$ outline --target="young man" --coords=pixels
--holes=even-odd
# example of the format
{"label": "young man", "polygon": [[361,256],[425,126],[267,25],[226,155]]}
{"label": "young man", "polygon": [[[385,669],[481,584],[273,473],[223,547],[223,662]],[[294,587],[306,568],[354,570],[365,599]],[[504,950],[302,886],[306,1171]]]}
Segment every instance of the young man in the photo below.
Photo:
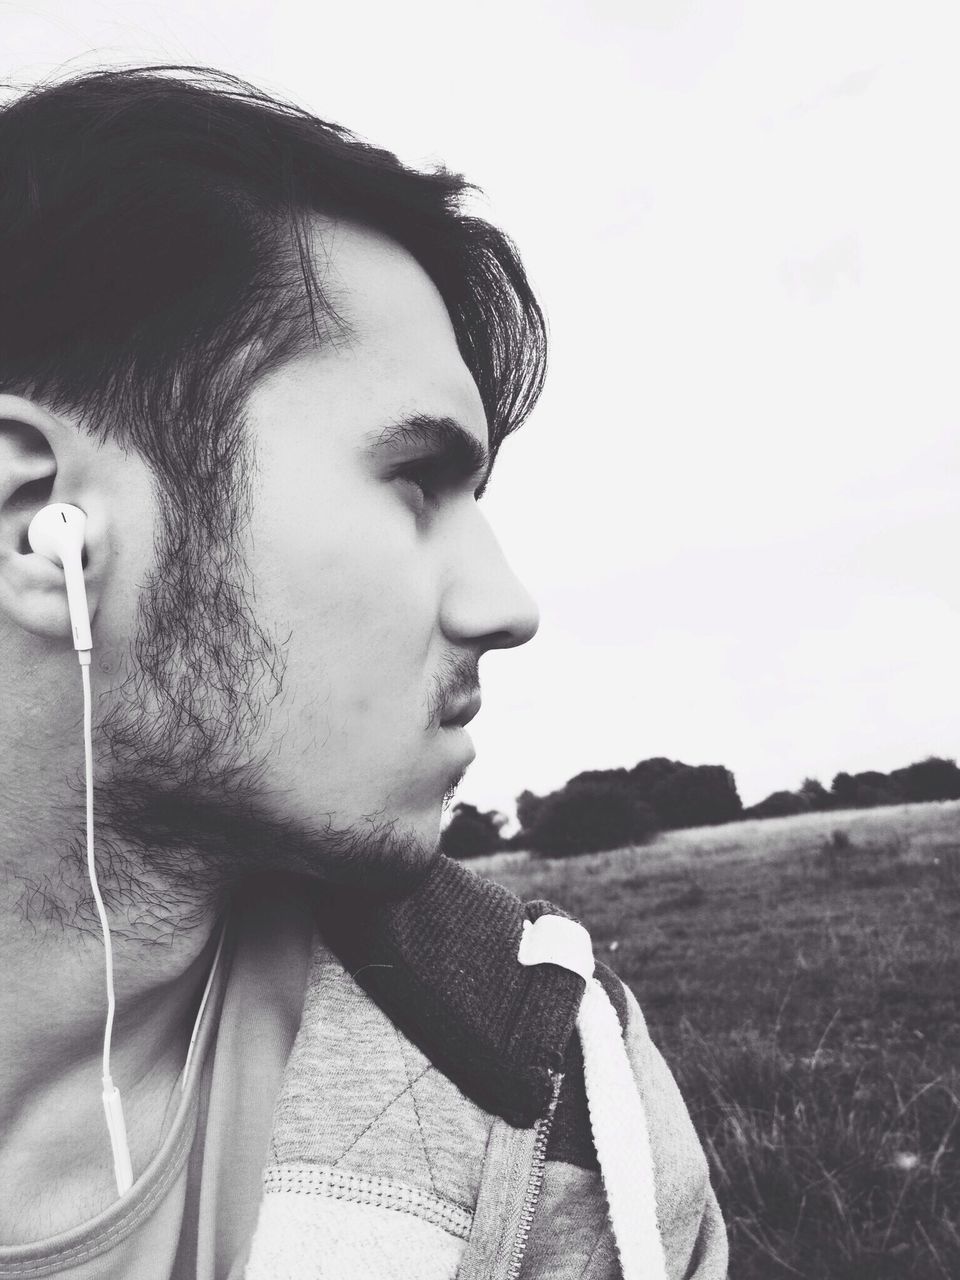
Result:
{"label": "young man", "polygon": [[[26,95],[0,110],[0,621],[4,645],[2,799],[0,1138],[0,1277],[307,1278],[691,1277],[720,1280],[727,1248],[701,1147],[631,993],[592,960],[586,933],[544,902],[525,905],[438,854],[439,814],[474,754],[463,725],[477,712],[480,655],[527,642],[538,628],[535,605],[510,570],[477,503],[503,439],[523,421],[540,391],[544,365],[543,321],[513,248],[500,232],[460,211],[461,178],[415,172],[350,135],[216,72],[157,68],[89,75]],[[95,862],[111,932],[117,1010],[107,1071],[122,1095],[131,1177],[108,1137],[101,1097],[105,945],[88,876],[81,693],[62,564],[35,549],[34,516],[61,502],[85,512],[82,571],[91,626]]]}

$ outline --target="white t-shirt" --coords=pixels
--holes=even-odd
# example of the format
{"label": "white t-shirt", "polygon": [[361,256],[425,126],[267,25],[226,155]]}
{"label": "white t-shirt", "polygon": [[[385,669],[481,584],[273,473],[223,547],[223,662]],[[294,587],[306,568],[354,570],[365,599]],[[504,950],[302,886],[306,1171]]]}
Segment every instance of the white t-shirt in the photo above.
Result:
{"label": "white t-shirt", "polygon": [[313,915],[303,890],[288,886],[248,893],[234,903],[219,967],[201,1022],[186,1090],[177,1081],[159,1150],[126,1196],[99,1215],[57,1236],[24,1245],[0,1246],[0,1280],[24,1280],[52,1276],[76,1280],[240,1280],[256,1221],[274,1107],[284,1069],[299,1025],[311,954],[316,940]]}

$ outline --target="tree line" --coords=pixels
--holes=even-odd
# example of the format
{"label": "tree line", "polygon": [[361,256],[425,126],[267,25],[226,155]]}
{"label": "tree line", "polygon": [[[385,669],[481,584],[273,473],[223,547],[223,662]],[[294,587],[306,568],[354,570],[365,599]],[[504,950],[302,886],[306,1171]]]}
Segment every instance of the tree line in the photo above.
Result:
{"label": "tree line", "polygon": [[520,831],[508,838],[501,834],[509,819],[497,810],[483,811],[468,803],[457,803],[440,839],[445,853],[461,859],[509,848],[528,849],[543,856],[560,857],[645,843],[660,831],[759,818],[783,817],[809,812],[960,799],[960,770],[954,760],[932,756],[886,774],[875,771],[836,774],[829,790],[816,778],[806,778],[796,791],[775,791],[754,806],[743,807],[732,771],[720,765],[692,765],[660,757],[641,761],[631,768],[589,770],[576,775],[557,790],[541,796],[525,789],[515,800]]}

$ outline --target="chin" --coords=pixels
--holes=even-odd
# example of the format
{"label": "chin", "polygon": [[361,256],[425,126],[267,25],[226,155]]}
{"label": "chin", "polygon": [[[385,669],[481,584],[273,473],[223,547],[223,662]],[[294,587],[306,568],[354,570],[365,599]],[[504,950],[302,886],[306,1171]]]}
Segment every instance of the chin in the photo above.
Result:
{"label": "chin", "polygon": [[376,835],[352,846],[348,858],[320,857],[312,873],[324,881],[379,893],[404,893],[415,889],[427,878],[442,856],[440,839],[439,808],[435,805],[430,812],[396,817],[392,822],[381,824]]}

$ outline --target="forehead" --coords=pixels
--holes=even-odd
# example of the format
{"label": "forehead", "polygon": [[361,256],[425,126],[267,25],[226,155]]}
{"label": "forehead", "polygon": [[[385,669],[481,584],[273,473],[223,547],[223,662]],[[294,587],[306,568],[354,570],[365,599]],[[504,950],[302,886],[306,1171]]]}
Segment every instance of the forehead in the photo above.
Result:
{"label": "forehead", "polygon": [[[368,408],[367,418],[376,418],[378,410],[387,414],[387,421],[401,414],[453,418],[486,445],[487,423],[477,387],[459,352],[453,326],[442,297],[431,279],[411,254],[385,235],[353,223],[317,218],[313,224],[312,245],[319,280],[339,322],[329,343],[312,357],[316,373],[325,373],[332,382],[350,380],[354,404]],[[368,430],[377,428],[377,421],[367,421]]]}

